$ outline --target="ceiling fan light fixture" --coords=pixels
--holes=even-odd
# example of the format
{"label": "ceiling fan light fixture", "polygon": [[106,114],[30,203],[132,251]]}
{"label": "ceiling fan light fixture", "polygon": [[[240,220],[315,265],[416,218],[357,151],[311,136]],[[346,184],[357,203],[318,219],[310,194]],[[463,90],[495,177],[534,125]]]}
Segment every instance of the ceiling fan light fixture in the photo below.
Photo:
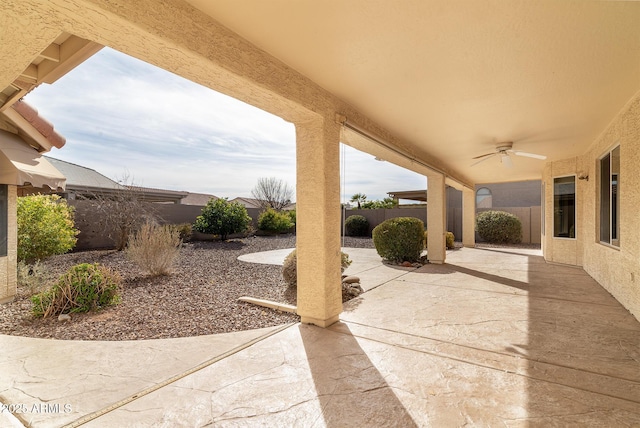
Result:
{"label": "ceiling fan light fixture", "polygon": [[502,164],[506,167],[513,167],[513,161],[511,158],[511,154],[518,156],[528,157],[540,160],[545,160],[547,156],[525,152],[518,150],[513,150],[513,141],[498,143],[493,153],[488,153],[474,157],[473,159],[479,159],[470,166],[474,166],[497,155],[500,155]]}
{"label": "ceiling fan light fixture", "polygon": [[502,154],[501,152],[501,161],[504,166],[509,168],[513,167],[513,163],[508,153],[503,152]]}

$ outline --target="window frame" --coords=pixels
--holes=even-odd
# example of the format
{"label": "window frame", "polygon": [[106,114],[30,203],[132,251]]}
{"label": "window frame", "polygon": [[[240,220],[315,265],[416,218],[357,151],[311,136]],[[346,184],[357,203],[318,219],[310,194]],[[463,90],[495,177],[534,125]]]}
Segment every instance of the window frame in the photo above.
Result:
{"label": "window frame", "polygon": [[487,208],[493,208],[493,195],[491,189],[487,188],[489,187],[482,187],[478,188],[475,193],[476,203],[476,208],[480,206],[478,199],[478,193],[483,190],[485,190],[489,193],[480,196],[484,196],[483,200],[487,198],[491,198],[491,203],[489,207],[484,207]]}
{"label": "window frame", "polygon": [[546,185],[545,181],[542,181],[541,184],[541,233],[544,238],[546,235],[545,227],[546,225],[546,190]]}
{"label": "window frame", "polygon": [[[598,203],[597,210],[598,219],[597,224],[597,243],[601,244],[610,248],[620,250],[620,181],[621,147],[620,143],[617,143],[611,147],[603,154],[598,159],[597,169],[598,173],[597,178],[597,199]],[[603,162],[607,157],[609,158],[607,171],[609,171],[609,176],[607,181],[609,186],[607,198],[608,204],[608,240],[602,240],[603,216]],[[618,149],[618,170],[616,178],[616,190],[615,194],[616,206],[616,219],[613,220],[614,215],[612,202],[614,198],[613,185],[613,181],[611,172],[613,168],[613,152]],[[613,237],[614,233],[613,224],[616,223],[615,236],[615,240]]]}
{"label": "window frame", "polygon": [[[571,240],[573,241],[577,240],[578,222],[578,211],[577,207],[578,203],[577,186],[577,174],[567,174],[565,175],[553,176],[552,180],[552,195],[553,201],[552,205],[553,209],[552,224],[552,235],[553,239],[567,240]],[[566,178],[568,177],[572,177],[574,186],[574,211],[574,217],[573,221],[574,231],[573,237],[569,236],[556,236],[556,216],[555,212],[556,208],[556,179]]]}
{"label": "window frame", "polygon": [[9,185],[5,184],[0,184],[0,257],[8,257],[8,221],[9,189]]}

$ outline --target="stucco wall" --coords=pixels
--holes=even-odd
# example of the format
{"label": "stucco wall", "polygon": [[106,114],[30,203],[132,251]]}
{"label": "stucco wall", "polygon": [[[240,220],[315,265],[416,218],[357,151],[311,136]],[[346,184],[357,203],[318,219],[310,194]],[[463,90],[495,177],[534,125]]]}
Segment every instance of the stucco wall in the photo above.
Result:
{"label": "stucco wall", "polygon": [[[632,101],[618,116],[609,127],[593,145],[588,153],[580,159],[582,168],[589,172],[590,180],[585,184],[583,217],[584,241],[584,269],[640,320],[640,260],[640,216],[638,212],[640,201],[640,93]],[[620,249],[598,243],[599,220],[598,215],[599,197],[597,173],[598,159],[617,144],[620,145],[621,156],[619,193],[620,207]]]}
{"label": "stucco wall", "polygon": [[[618,115],[584,155],[547,164],[542,178],[545,183],[545,237],[543,245],[545,258],[550,261],[581,266],[633,314],[640,320],[640,234],[640,216],[637,208],[640,204],[640,94],[637,94]],[[615,247],[599,243],[599,174],[598,167],[599,159],[619,143],[621,156],[619,194],[620,206],[620,247]],[[577,210],[577,227],[575,240],[553,238],[553,177],[572,174],[588,175],[590,179],[576,180]]]}

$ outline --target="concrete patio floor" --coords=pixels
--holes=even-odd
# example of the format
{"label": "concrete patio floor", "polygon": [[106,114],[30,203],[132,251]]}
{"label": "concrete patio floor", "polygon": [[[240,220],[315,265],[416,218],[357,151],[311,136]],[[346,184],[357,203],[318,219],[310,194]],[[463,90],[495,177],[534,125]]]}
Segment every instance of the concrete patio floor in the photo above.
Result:
{"label": "concrete patio floor", "polygon": [[[347,273],[359,275],[368,292],[346,304],[340,322],[326,329],[300,324],[229,334],[177,339],[117,342],[58,341],[0,336],[0,400],[5,406],[0,415],[0,426],[84,426],[89,427],[262,426],[338,427],[349,426],[446,426],[640,426],[640,323],[581,269],[545,263],[538,250],[462,249],[448,252],[446,265],[427,265],[419,269],[384,266],[372,250],[347,251],[355,261]],[[19,410],[13,418],[6,410],[9,406]]]}

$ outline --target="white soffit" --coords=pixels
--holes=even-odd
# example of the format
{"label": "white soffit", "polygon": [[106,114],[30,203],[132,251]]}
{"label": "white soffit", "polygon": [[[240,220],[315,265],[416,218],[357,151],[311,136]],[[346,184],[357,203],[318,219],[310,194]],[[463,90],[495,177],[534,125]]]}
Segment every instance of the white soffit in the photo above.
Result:
{"label": "white soffit", "polygon": [[66,182],[66,178],[34,149],[21,140],[20,136],[4,131],[0,131],[0,184],[5,184],[22,186],[28,183],[37,188],[47,186],[55,191],[59,188],[64,189]]}

